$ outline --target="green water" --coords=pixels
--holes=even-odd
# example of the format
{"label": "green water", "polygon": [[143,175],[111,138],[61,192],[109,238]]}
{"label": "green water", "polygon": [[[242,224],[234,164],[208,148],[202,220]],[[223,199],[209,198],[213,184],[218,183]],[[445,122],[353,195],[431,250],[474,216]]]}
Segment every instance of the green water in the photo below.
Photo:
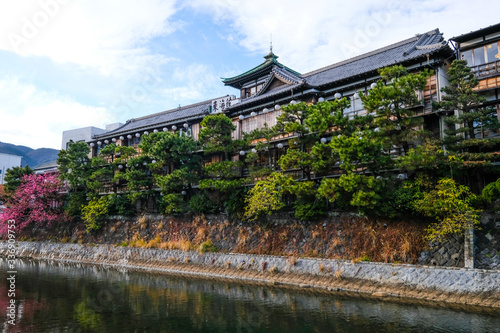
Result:
{"label": "green water", "polygon": [[15,326],[7,322],[8,289],[6,261],[0,258],[1,273],[0,294],[0,327],[5,332],[288,332],[500,332],[500,312],[471,308],[386,302],[344,295],[302,292],[186,278],[177,278],[137,271],[75,264],[63,264],[56,262],[17,260]]}

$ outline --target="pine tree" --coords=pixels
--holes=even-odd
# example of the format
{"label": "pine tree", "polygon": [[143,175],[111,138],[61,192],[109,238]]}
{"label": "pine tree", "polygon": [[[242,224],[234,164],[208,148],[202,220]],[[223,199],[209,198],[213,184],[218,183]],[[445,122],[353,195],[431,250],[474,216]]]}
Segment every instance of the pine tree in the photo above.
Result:
{"label": "pine tree", "polygon": [[442,102],[435,105],[441,110],[449,113],[445,120],[448,127],[445,131],[444,143],[448,150],[466,152],[481,152],[481,145],[471,144],[468,140],[479,138],[483,136],[482,130],[487,129],[495,130],[499,128],[499,124],[494,109],[483,106],[486,98],[478,94],[476,90],[478,82],[465,60],[454,60],[449,70],[449,85],[440,89],[444,93]]}
{"label": "pine tree", "polygon": [[400,65],[397,66],[389,67],[379,70],[381,78],[371,90],[365,95],[361,93],[360,97],[367,112],[374,115],[374,127],[378,128],[379,136],[383,139],[385,148],[388,152],[395,146],[402,147],[404,154],[408,153],[411,143],[425,134],[420,128],[423,122],[423,117],[415,117],[415,110],[413,106],[418,105],[419,101],[417,91],[423,91],[432,72],[425,70],[420,73],[408,73],[406,68]]}
{"label": "pine tree", "polygon": [[477,93],[478,82],[465,60],[454,60],[449,70],[449,85],[440,89],[444,94],[443,101],[435,105],[439,110],[449,113],[444,122],[449,126],[445,131],[445,138],[443,139],[452,176],[461,178],[461,182],[468,184],[474,192],[478,192],[482,186],[485,175],[492,172],[498,172],[492,162],[500,160],[498,153],[500,146],[500,138],[483,139],[483,129],[497,130],[499,126],[495,111],[483,105],[485,98]]}

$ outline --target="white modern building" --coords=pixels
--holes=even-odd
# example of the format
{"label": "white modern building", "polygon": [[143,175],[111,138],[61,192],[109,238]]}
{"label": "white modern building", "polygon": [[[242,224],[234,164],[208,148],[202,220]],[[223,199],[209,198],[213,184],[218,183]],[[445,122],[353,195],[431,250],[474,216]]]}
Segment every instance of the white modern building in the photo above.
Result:
{"label": "white modern building", "polygon": [[86,142],[95,135],[106,133],[106,130],[100,128],[89,126],[91,127],[87,127],[70,130],[64,131],[62,137],[62,144],[61,149],[66,150],[68,147],[70,141],[77,142]]}
{"label": "white modern building", "polygon": [[21,165],[22,156],[14,155],[12,154],[0,153],[0,185],[4,185],[4,179],[6,171],[11,168],[16,167],[20,167]]}
{"label": "white modern building", "polygon": [[66,150],[68,147],[70,141],[77,142],[86,142],[91,140],[93,136],[103,134],[107,132],[112,131],[118,128],[124,124],[121,123],[115,123],[106,125],[104,130],[100,128],[89,126],[91,127],[87,127],[70,130],[64,131],[62,137],[62,144],[61,149]]}

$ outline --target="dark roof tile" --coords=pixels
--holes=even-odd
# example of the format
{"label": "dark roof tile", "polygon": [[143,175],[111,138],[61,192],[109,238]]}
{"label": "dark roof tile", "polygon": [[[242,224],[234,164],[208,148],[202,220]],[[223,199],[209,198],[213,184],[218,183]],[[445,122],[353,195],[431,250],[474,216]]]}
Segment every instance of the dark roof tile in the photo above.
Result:
{"label": "dark roof tile", "polygon": [[437,29],[427,33],[410,38],[371,52],[301,75],[310,86],[320,86],[373,71],[388,66],[417,58],[444,48],[448,47],[441,33]]}
{"label": "dark roof tile", "polygon": [[266,92],[260,95],[255,95],[244,99],[239,103],[233,105],[228,109],[231,110],[236,109],[240,106],[242,105],[249,104],[252,102],[262,101],[265,100],[270,97],[274,97],[285,92],[292,91],[292,90],[300,87],[303,86],[303,83],[298,83],[300,84],[288,85],[282,86]]}
{"label": "dark roof tile", "polygon": [[94,138],[101,138],[119,135],[141,129],[146,129],[153,126],[156,127],[171,123],[177,123],[185,119],[198,116],[201,117],[208,114],[208,108],[210,105],[211,101],[205,101],[199,103],[178,108],[142,117],[129,120],[122,126],[112,131],[94,136]]}

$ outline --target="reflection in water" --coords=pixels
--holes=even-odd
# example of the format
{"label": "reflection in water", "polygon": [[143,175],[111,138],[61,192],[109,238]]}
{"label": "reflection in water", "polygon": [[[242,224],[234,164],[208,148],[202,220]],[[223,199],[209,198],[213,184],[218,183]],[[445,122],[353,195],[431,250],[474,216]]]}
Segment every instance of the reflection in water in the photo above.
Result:
{"label": "reflection in water", "polygon": [[[472,312],[462,309],[414,304],[403,304],[331,294],[305,293],[281,289],[172,277],[164,275],[94,266],[42,261],[18,261],[16,288],[17,316],[16,326],[7,325],[5,313],[9,299],[5,282],[0,285],[0,326],[7,332],[288,332],[500,332],[500,311]],[[6,280],[6,264],[2,258],[0,278]]]}

